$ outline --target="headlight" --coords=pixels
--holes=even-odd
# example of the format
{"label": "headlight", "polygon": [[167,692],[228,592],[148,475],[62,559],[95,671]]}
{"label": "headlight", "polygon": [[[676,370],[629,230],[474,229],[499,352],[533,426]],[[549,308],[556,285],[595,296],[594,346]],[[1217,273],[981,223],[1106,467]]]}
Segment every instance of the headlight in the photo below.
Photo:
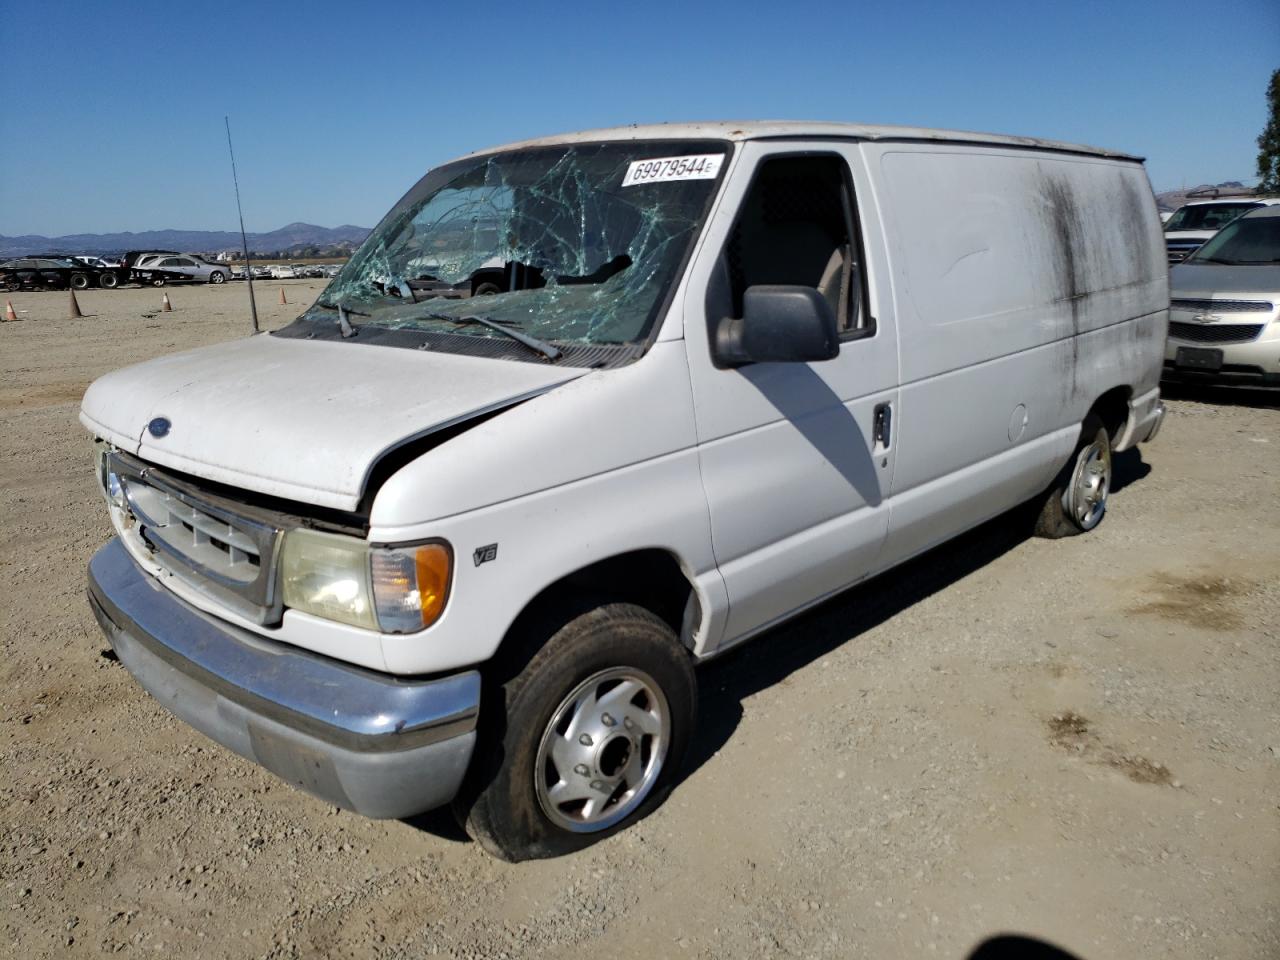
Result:
{"label": "headlight", "polygon": [[339,622],[390,633],[414,633],[434,623],[443,611],[447,597],[451,568],[451,550],[441,542],[394,548],[373,546],[357,538],[297,528],[286,534],[281,559],[282,598],[285,606]]}
{"label": "headlight", "polygon": [[111,470],[109,456],[111,448],[108,444],[102,441],[95,441],[95,452],[97,463],[97,470],[100,486],[109,504],[122,511],[127,510],[127,503],[122,483],[118,475]]}

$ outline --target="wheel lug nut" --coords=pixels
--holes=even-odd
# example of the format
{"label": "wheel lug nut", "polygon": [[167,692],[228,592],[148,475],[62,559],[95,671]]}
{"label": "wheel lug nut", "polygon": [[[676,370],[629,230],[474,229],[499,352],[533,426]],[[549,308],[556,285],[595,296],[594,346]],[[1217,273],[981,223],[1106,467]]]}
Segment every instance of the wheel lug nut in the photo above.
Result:
{"label": "wheel lug nut", "polygon": [[579,738],[579,743],[584,746],[592,746],[593,741],[590,735],[583,733]]}
{"label": "wheel lug nut", "polygon": [[616,720],[608,713],[604,713],[601,718],[603,725],[611,727],[616,724]]}
{"label": "wheel lug nut", "polygon": [[603,791],[604,787],[604,782],[597,780],[590,783],[591,789],[598,791]]}
{"label": "wheel lug nut", "polygon": [[588,767],[584,764],[579,764],[574,767],[575,773],[581,776],[587,776],[589,772]]}
{"label": "wheel lug nut", "polygon": [[628,717],[624,719],[624,727],[629,731],[634,730],[635,726],[634,721]]}

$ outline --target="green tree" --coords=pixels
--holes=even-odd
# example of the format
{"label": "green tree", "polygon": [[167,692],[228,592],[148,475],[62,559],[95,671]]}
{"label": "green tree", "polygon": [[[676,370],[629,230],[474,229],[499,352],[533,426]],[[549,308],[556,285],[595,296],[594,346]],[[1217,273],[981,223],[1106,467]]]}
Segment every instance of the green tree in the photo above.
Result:
{"label": "green tree", "polygon": [[1268,118],[1266,125],[1257,140],[1259,151],[1257,159],[1257,171],[1260,178],[1259,190],[1266,192],[1280,192],[1280,68],[1272,73],[1267,90]]}

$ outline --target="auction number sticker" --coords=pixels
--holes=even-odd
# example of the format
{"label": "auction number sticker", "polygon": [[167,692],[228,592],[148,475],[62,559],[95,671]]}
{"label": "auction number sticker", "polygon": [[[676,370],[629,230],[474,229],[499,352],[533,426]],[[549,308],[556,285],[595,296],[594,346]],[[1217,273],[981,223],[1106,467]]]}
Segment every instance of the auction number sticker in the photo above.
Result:
{"label": "auction number sticker", "polygon": [[621,184],[622,187],[661,182],[703,179],[713,179],[719,174],[724,154],[710,154],[669,157],[635,161],[630,164]]}

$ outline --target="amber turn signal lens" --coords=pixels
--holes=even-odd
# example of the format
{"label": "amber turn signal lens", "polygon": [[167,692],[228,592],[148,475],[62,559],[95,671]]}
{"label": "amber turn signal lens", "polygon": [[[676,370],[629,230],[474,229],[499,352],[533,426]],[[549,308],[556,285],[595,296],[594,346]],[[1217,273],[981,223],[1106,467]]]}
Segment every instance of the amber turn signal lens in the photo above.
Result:
{"label": "amber turn signal lens", "polygon": [[386,549],[377,547],[371,551],[371,570],[377,620],[384,633],[414,633],[434,623],[443,611],[447,597],[450,574],[451,556],[449,549],[441,543],[431,543],[418,546]]}
{"label": "amber turn signal lens", "polygon": [[416,548],[417,587],[423,627],[435,621],[443,610],[448,588],[450,569],[450,559],[448,550],[440,544],[430,544]]}

